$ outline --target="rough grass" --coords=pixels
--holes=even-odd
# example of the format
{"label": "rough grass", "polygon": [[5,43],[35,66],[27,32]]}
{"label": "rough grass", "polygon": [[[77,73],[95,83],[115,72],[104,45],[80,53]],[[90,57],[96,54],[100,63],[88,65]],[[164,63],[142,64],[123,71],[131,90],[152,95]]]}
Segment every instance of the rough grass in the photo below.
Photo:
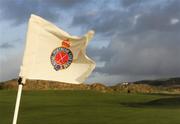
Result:
{"label": "rough grass", "polygon": [[[94,91],[54,91],[24,91],[23,93],[19,115],[18,124],[179,124],[180,120],[179,116],[180,114],[180,96],[176,95],[149,94],[133,94],[111,93],[102,93]],[[0,124],[11,124],[12,122],[14,107],[16,96],[16,91],[10,90],[0,90]]]}

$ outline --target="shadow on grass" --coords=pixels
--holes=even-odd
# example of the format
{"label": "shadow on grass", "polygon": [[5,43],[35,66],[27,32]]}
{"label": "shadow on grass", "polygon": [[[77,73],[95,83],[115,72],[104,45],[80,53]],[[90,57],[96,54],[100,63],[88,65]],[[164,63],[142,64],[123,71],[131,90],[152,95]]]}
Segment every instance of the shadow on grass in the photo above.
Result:
{"label": "shadow on grass", "polygon": [[170,97],[168,98],[162,98],[146,102],[142,103],[144,102],[138,102],[140,103],[136,102],[126,103],[122,103],[120,104],[128,107],[130,107],[142,108],[145,107],[151,107],[166,108],[178,108],[176,107],[180,108],[180,97]]}
{"label": "shadow on grass", "polygon": [[178,97],[179,96],[180,98],[180,94],[176,93],[178,94],[174,94],[164,93],[149,93],[145,95],[152,95],[165,96],[171,96]]}

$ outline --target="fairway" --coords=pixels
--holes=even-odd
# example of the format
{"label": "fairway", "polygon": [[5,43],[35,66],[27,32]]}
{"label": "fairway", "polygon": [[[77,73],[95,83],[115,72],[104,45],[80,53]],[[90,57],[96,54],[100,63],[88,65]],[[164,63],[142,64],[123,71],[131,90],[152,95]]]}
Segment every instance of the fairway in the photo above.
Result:
{"label": "fairway", "polygon": [[[93,91],[57,91],[50,90],[52,91],[23,91],[22,99],[21,104],[18,122],[18,124],[180,124],[180,96],[176,95],[148,94],[133,94],[111,93],[104,93]],[[15,101],[16,99],[16,91],[10,90],[0,90],[0,124],[11,124],[12,122]]]}

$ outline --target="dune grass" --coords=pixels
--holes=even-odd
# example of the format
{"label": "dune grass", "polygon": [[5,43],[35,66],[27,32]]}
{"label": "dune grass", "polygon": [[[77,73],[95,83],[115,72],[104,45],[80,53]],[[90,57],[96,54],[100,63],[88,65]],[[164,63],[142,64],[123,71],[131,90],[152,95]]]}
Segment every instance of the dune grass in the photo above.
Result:
{"label": "dune grass", "polygon": [[[21,104],[18,122],[18,124],[180,124],[180,96],[176,95],[149,94],[133,94],[111,93],[104,93],[93,91],[54,91],[23,91],[22,99]],[[12,122],[14,107],[16,96],[16,91],[8,90],[0,90],[0,124],[11,124]]]}

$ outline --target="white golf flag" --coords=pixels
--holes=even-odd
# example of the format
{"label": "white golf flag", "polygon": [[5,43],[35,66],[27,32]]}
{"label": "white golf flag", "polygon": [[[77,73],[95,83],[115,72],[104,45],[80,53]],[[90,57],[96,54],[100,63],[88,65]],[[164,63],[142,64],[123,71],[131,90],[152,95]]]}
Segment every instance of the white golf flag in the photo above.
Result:
{"label": "white golf flag", "polygon": [[86,54],[86,48],[88,43],[92,38],[95,32],[90,31],[82,37],[72,36],[57,27],[51,23],[35,15],[31,15],[29,22],[27,35],[26,44],[23,60],[23,64],[22,64],[19,76],[25,79],[46,80],[53,81],[57,81],[76,84],[83,83],[85,80],[91,73],[95,67],[95,62],[90,59]]}

